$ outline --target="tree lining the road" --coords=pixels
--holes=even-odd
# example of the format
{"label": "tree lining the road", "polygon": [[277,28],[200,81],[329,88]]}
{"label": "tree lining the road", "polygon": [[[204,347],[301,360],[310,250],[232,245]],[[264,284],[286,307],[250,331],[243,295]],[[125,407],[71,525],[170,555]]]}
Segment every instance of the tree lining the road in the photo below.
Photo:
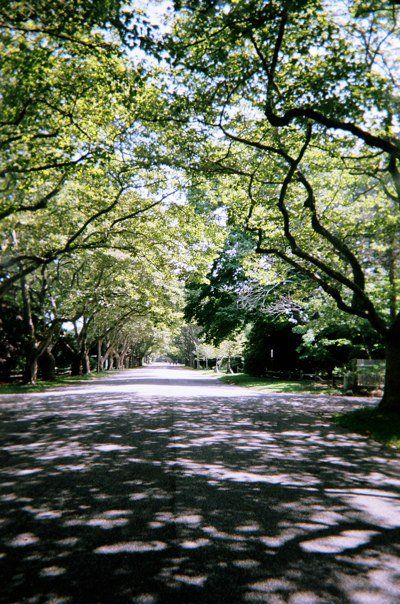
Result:
{"label": "tree lining the road", "polygon": [[380,11],[378,4],[343,3],[342,12],[316,1],[263,3],[251,0],[247,2],[222,4],[188,3],[182,7],[170,43],[177,94],[170,95],[176,123],[196,148],[197,170],[203,171],[204,179],[214,179],[215,201],[226,208],[230,222],[253,234],[255,251],[271,273],[284,274],[287,266],[306,276],[319,292],[334,300],[340,311],[368,322],[386,345],[386,382],[382,408],[400,410],[400,317],[397,304],[398,281],[399,202],[398,73],[392,51],[398,35],[398,6],[388,13]]}
{"label": "tree lining the road", "polygon": [[[322,374],[324,378],[331,377],[332,372],[346,365],[350,366],[353,358],[381,359],[384,351],[379,336],[367,325],[357,317],[343,317],[338,309],[324,297],[297,271],[278,272],[274,283],[269,270],[268,282],[259,282],[263,275],[261,271],[257,274],[245,270],[244,265],[253,246],[252,240],[234,232],[214,261],[205,283],[194,279],[188,282],[185,290],[186,296],[185,316],[190,321],[194,321],[201,327],[199,336],[217,344],[242,332],[246,337],[243,368],[245,372],[254,376],[263,376],[268,372],[287,372],[299,376],[304,372],[310,374]],[[301,290],[301,298],[296,294]]]}
{"label": "tree lining the road", "polygon": [[[98,369],[126,364],[140,361],[162,337],[163,330],[175,324],[179,305],[179,280],[190,268],[205,265],[213,245],[213,224],[207,225],[183,200],[184,177],[156,166],[152,155],[153,133],[142,120],[151,107],[155,96],[143,61],[132,60],[126,50],[151,47],[152,26],[142,11],[126,11],[120,2],[105,3],[82,0],[71,14],[64,2],[53,2],[51,8],[39,0],[32,3],[16,2],[0,9],[0,42],[3,53],[1,93],[1,177],[3,197],[0,215],[2,238],[0,282],[3,316],[0,326],[0,336],[5,348],[0,362],[3,379],[22,371],[25,382],[35,383],[39,368],[44,377],[53,377],[55,364],[70,365],[73,373],[85,373],[94,368],[90,358],[97,347]],[[7,324],[11,320],[18,328],[14,334]]]}

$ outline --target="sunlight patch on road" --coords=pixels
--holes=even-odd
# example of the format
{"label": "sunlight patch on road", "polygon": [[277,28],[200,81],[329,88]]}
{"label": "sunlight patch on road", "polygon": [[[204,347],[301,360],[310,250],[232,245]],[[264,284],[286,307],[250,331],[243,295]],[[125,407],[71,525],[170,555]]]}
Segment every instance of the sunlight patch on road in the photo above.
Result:
{"label": "sunlight patch on road", "polygon": [[183,583],[187,585],[199,587],[203,586],[206,580],[207,580],[207,576],[203,576],[201,575],[197,576],[185,575],[175,575],[174,578],[177,582]]}
{"label": "sunlight patch on road", "polygon": [[15,547],[24,547],[28,546],[33,545],[39,542],[39,539],[32,533],[27,533],[29,532],[25,533],[22,533],[14,537],[9,543],[10,546]]}
{"label": "sunlight patch on road", "polygon": [[78,537],[69,537],[56,541],[57,544],[62,546],[71,547],[75,546],[78,543],[79,539]]}
{"label": "sunlight patch on road", "polygon": [[349,549],[354,549],[369,542],[371,537],[379,533],[375,531],[350,530],[348,531],[344,531],[336,535],[331,535],[307,541],[300,543],[300,548],[305,551],[315,553],[331,554],[336,553],[340,553]]}
{"label": "sunlight patch on road", "polygon": [[69,527],[80,526],[98,527],[104,530],[108,530],[129,524],[129,518],[127,518],[131,513],[130,511],[122,510],[110,510],[98,515],[88,518],[80,518],[68,520],[63,523],[63,526]]}
{"label": "sunlight patch on road", "polygon": [[258,539],[261,543],[269,548],[273,548],[273,549],[282,547],[285,544],[303,533],[303,531],[298,529],[288,529],[281,532],[280,534],[271,536],[263,536]]}
{"label": "sunlight patch on road", "polygon": [[58,510],[53,510],[46,508],[35,508],[31,506],[27,505],[28,506],[24,506],[23,510],[33,514],[34,518],[38,520],[45,520],[61,518],[62,512]]}
{"label": "sunlight patch on road", "polygon": [[19,476],[18,477],[31,475],[39,473],[43,471],[43,468],[29,468],[31,469],[18,470],[14,470],[10,471],[10,473],[15,476]]}
{"label": "sunlight patch on road", "polygon": [[130,495],[129,498],[132,501],[138,501],[146,499],[148,499],[148,495],[145,493],[134,493]]}
{"label": "sunlight patch on road", "polygon": [[125,526],[129,523],[129,520],[125,518],[116,518],[112,519],[104,518],[98,517],[100,518],[94,518],[89,520],[85,525],[93,527],[98,527],[105,530],[109,530],[116,527]]}
{"label": "sunlight patch on road", "polygon": [[371,522],[381,527],[392,528],[400,527],[400,497],[396,492],[372,489],[353,489],[350,491],[343,491],[336,489],[326,489],[327,494],[331,496],[337,496],[351,508],[360,512],[367,522]]}
{"label": "sunlight patch on road", "polygon": [[222,531],[218,530],[215,526],[205,526],[202,530],[204,534],[210,535],[213,539],[217,539],[226,540],[237,542],[243,542],[247,539],[244,535],[240,535],[233,533],[229,533]]}
{"label": "sunlight patch on road", "polygon": [[63,567],[53,566],[49,566],[51,567],[47,567],[43,568],[40,572],[40,575],[44,577],[56,577],[61,575],[65,573],[66,569]]}
{"label": "sunlight patch on road", "polygon": [[101,452],[123,451],[125,451],[130,450],[135,448],[136,447],[119,445],[112,443],[104,443],[106,444],[95,445],[94,449]]}
{"label": "sunlight patch on road", "polygon": [[181,458],[167,464],[182,469],[186,475],[201,476],[209,478],[216,481],[229,481],[243,483],[261,483],[290,486],[301,486],[308,487],[320,484],[320,480],[316,477],[309,474],[303,474],[293,475],[277,473],[275,474],[270,473],[260,474],[256,472],[230,469],[220,464],[201,464],[188,459]]}
{"label": "sunlight patch on road", "polygon": [[327,600],[323,600],[315,594],[311,592],[307,591],[300,591],[296,592],[290,597],[289,604],[323,604]]}
{"label": "sunlight patch on road", "polygon": [[131,515],[132,511],[131,510],[121,509],[114,509],[103,512],[103,516],[104,516],[108,518],[113,518],[122,516]]}
{"label": "sunlight patch on road", "polygon": [[133,598],[132,601],[133,604],[154,604],[158,601],[155,597],[150,594],[140,594],[140,595]]}
{"label": "sunlight patch on road", "polygon": [[182,514],[174,518],[174,522],[178,524],[185,524],[187,525],[196,527],[200,525],[202,521],[202,516],[197,514]]}
{"label": "sunlight patch on road", "polygon": [[200,538],[199,539],[183,541],[179,546],[183,549],[191,550],[206,546],[210,544],[210,539]]}
{"label": "sunlight patch on road", "polygon": [[236,560],[231,564],[236,567],[245,570],[256,568],[260,566],[261,564],[260,562],[252,559],[238,559],[240,560]]}
{"label": "sunlight patch on road", "polygon": [[293,588],[293,584],[288,581],[280,579],[270,579],[262,580],[249,585],[250,588],[255,591],[265,593],[272,593],[278,591],[285,591],[285,592],[289,591]]}
{"label": "sunlight patch on road", "polygon": [[99,554],[103,554],[140,553],[148,553],[161,551],[165,550],[167,546],[164,542],[158,541],[151,541],[147,542],[139,541],[131,541],[129,542],[123,542],[99,547],[94,550],[94,553]]}
{"label": "sunlight patch on road", "polygon": [[258,532],[262,530],[259,524],[248,524],[244,525],[240,525],[235,527],[235,531],[239,532],[240,533],[254,533]]}
{"label": "sunlight patch on road", "polygon": [[63,464],[55,466],[55,469],[61,472],[79,472],[88,470],[88,466],[84,464]]}
{"label": "sunlight patch on road", "polygon": [[345,516],[333,510],[326,510],[320,509],[311,515],[310,519],[312,522],[317,524],[320,523],[324,525],[333,526],[339,524],[345,520]]}

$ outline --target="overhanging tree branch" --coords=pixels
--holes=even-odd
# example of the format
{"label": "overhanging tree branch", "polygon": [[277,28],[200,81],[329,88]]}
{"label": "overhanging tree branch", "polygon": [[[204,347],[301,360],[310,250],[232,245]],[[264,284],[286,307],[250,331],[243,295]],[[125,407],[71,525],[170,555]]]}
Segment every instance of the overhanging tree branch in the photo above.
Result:
{"label": "overhanging tree branch", "polygon": [[256,253],[267,255],[273,255],[278,257],[291,266],[295,268],[323,289],[335,302],[338,308],[348,314],[368,320],[371,324],[381,335],[385,336],[388,332],[388,328],[381,318],[377,314],[371,315],[367,315],[347,303],[343,298],[339,289],[331,284],[321,277],[314,271],[297,261],[282,250],[272,247],[268,248],[262,246],[262,231],[256,249]]}

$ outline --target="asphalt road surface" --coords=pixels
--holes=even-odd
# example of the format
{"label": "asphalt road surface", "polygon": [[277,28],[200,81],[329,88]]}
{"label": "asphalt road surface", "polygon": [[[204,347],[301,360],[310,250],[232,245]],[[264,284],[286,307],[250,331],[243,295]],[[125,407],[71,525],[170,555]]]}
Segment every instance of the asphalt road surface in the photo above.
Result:
{"label": "asphalt road surface", "polygon": [[0,397],[0,443],[1,465],[0,508],[0,603],[207,603],[211,604],[249,602],[304,604],[324,603],[393,604],[400,602],[400,454],[360,436],[349,434],[330,423],[332,412],[359,405],[360,401],[334,397],[271,394],[258,396],[249,390],[220,383],[213,377],[176,367],[149,366],[82,385],[40,393]]}

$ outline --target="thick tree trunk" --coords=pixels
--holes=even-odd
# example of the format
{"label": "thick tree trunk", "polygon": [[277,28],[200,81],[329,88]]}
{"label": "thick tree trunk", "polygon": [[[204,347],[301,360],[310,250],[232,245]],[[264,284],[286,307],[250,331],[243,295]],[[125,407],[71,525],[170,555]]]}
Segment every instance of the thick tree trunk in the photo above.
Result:
{"label": "thick tree trunk", "polygon": [[84,316],[82,328],[79,331],[78,321],[74,321],[74,328],[76,341],[75,346],[77,353],[77,358],[72,361],[71,370],[72,375],[79,375],[91,373],[91,369],[89,353],[89,349],[87,343],[87,329],[92,317],[86,318]]}
{"label": "thick tree trunk", "polygon": [[102,358],[101,370],[104,371],[109,369],[109,356],[107,352]]}
{"label": "thick tree trunk", "polygon": [[106,349],[103,356],[102,357],[102,361],[101,366],[102,370],[107,370],[112,369],[110,361],[111,351],[112,350],[109,344],[110,343],[106,343]]}
{"label": "thick tree trunk", "polygon": [[114,361],[113,365],[114,365],[116,370],[119,370],[120,368],[120,357],[119,353],[114,353]]}
{"label": "thick tree trunk", "polygon": [[81,355],[77,353],[76,354],[75,353],[71,362],[71,375],[74,376],[78,376],[83,374],[82,359]]}
{"label": "thick tree trunk", "polygon": [[400,414],[400,321],[395,321],[394,325],[389,332],[386,344],[386,364],[385,381],[384,394],[379,407],[382,410]]}
{"label": "thick tree trunk", "polygon": [[38,357],[35,353],[26,358],[25,366],[23,376],[23,384],[35,384],[37,380],[38,368]]}
{"label": "thick tree trunk", "polygon": [[40,356],[39,360],[39,364],[41,371],[42,379],[46,381],[51,381],[55,380],[56,376],[55,367],[56,369],[56,364],[54,356],[50,348],[47,348]]}
{"label": "thick tree trunk", "polygon": [[82,355],[82,361],[83,373],[84,375],[89,374],[91,373],[91,369],[89,353],[87,349],[85,348]]}
{"label": "thick tree trunk", "polygon": [[23,304],[23,316],[26,333],[25,362],[25,366],[23,374],[23,383],[28,384],[35,384],[37,380],[38,366],[38,356],[36,340],[35,328],[32,315],[30,293],[25,277],[21,277],[21,288]]}
{"label": "thick tree trunk", "polygon": [[97,342],[97,367],[96,369],[97,373],[101,372],[103,369],[103,365],[102,346],[102,340],[100,337]]}

